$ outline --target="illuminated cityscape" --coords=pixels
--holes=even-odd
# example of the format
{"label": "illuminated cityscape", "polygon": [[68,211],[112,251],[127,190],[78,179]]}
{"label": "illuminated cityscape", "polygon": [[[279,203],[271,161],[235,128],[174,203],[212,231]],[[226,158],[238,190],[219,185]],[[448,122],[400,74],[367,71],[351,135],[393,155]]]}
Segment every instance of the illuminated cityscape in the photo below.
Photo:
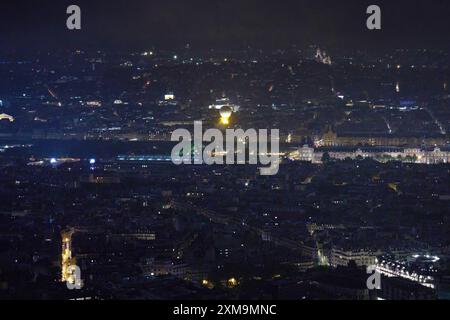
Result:
{"label": "illuminated cityscape", "polygon": [[[444,23],[405,27],[408,17],[393,16],[386,1],[383,29],[371,33],[365,25],[367,7],[357,4],[341,7],[328,1],[287,1],[284,5],[251,1],[246,5],[233,0],[215,4],[200,0],[196,7],[177,0],[165,3],[136,0],[133,6],[122,0],[115,0],[101,18],[95,18],[106,1],[79,1],[85,19],[80,30],[57,29],[67,15],[65,5],[43,6],[48,16],[39,28],[30,27],[35,17],[10,4],[0,48],[0,300],[298,301],[312,300],[450,300],[450,47],[449,3],[440,3],[434,12]],[[225,136],[225,148],[205,151],[204,156],[243,159],[239,165],[195,162],[208,143],[194,131],[197,124]],[[279,129],[276,147],[264,149],[250,137],[253,131]],[[260,173],[266,163],[252,163],[253,157],[276,157],[279,170],[273,176]],[[191,137],[182,152],[172,151],[179,141],[172,137],[180,129]],[[370,266],[380,276],[381,288],[370,288],[367,284]],[[175,163],[174,154],[192,162]],[[225,134],[244,132],[234,140]],[[109,27],[108,18],[118,23]],[[15,21],[24,15],[24,24]],[[62,8],[62,16],[52,15]]]}

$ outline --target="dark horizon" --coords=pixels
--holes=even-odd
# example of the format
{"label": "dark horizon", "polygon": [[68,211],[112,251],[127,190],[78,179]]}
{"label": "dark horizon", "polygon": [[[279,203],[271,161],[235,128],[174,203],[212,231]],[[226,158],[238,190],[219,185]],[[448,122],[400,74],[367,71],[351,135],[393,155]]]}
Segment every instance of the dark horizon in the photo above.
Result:
{"label": "dark horizon", "polygon": [[[129,50],[150,48],[179,49],[189,43],[192,50],[218,49],[243,49],[248,47],[266,49],[288,48],[295,45],[301,47],[316,44],[329,48],[384,50],[407,48],[447,49],[450,42],[450,2],[441,0],[385,1],[350,0],[343,2],[324,0],[293,0],[261,2],[254,0],[207,1],[203,0],[183,1],[178,0],[156,1],[133,0],[97,1],[38,0],[20,2],[7,0],[0,3],[0,33],[1,39],[0,50],[4,52],[67,49],[106,49]],[[78,4],[82,10],[82,31],[70,31],[66,29],[66,7],[72,4]],[[373,3],[382,8],[382,31],[369,31],[366,27],[366,8]]]}

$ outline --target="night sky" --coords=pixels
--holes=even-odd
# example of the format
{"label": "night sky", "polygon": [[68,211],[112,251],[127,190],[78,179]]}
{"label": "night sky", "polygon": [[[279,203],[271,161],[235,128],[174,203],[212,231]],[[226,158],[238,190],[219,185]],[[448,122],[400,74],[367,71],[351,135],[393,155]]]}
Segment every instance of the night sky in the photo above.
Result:
{"label": "night sky", "polygon": [[[259,0],[73,0],[2,0],[0,4],[0,50],[5,51],[69,48],[94,49],[139,49],[153,47],[171,49],[177,49],[189,43],[193,49],[242,49],[248,46],[265,49],[286,48],[293,45],[303,46],[318,44],[325,47],[383,49],[406,47],[417,48],[447,48],[450,43],[450,1],[446,0],[333,0],[279,0],[275,1]],[[368,31],[366,27],[366,7],[371,4],[381,5],[383,17],[383,31]],[[78,4],[82,10],[82,31],[68,31],[66,27],[66,7],[71,4]]]}

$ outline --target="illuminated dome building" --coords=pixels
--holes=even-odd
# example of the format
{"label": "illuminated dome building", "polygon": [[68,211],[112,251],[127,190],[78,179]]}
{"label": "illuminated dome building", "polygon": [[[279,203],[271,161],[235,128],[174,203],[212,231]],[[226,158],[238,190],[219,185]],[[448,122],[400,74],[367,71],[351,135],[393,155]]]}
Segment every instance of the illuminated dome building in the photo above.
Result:
{"label": "illuminated dome building", "polygon": [[240,108],[240,106],[236,105],[231,102],[229,98],[222,98],[216,100],[215,103],[209,106],[209,109],[221,110],[222,108],[226,106],[232,109],[233,112],[238,112]]}
{"label": "illuminated dome building", "polygon": [[422,286],[434,289],[436,285],[436,277],[438,273],[440,258],[436,256],[428,255],[420,255],[418,254],[410,256],[405,259],[395,259],[394,257],[387,255],[381,257],[376,265],[378,272],[387,277],[397,277],[407,279],[420,284]]}
{"label": "illuminated dome building", "polygon": [[230,123],[230,119],[232,115],[233,111],[233,109],[229,106],[223,106],[220,110],[220,114],[221,118],[220,121],[223,125],[227,125]]}

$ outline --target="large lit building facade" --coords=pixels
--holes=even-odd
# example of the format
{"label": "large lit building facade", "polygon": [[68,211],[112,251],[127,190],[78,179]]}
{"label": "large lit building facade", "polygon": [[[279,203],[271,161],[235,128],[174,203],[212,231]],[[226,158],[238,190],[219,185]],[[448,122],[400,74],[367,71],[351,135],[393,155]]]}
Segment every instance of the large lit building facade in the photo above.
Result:
{"label": "large lit building facade", "polygon": [[288,156],[291,160],[298,161],[310,162],[319,164],[323,162],[324,156],[327,155],[331,160],[362,159],[373,159],[380,162],[399,161],[407,163],[430,164],[445,164],[450,163],[450,150],[440,148],[436,147],[432,149],[410,148],[369,147],[363,148],[313,148],[306,145],[291,153]]}
{"label": "large lit building facade", "polygon": [[373,134],[361,135],[341,135],[335,132],[330,127],[322,136],[316,137],[314,143],[316,147],[343,147],[345,146],[349,147],[354,146],[379,146],[377,147],[386,146],[392,147],[407,146],[418,146],[422,145],[435,146],[444,146],[449,144],[450,140],[445,136],[433,136],[427,137],[407,136],[385,135],[377,135]]}
{"label": "large lit building facade", "polygon": [[355,262],[357,266],[369,266],[377,264],[377,257],[382,253],[379,251],[375,251],[360,249],[352,249],[332,248],[331,255],[331,265],[334,267],[343,266],[347,267],[351,261]]}

